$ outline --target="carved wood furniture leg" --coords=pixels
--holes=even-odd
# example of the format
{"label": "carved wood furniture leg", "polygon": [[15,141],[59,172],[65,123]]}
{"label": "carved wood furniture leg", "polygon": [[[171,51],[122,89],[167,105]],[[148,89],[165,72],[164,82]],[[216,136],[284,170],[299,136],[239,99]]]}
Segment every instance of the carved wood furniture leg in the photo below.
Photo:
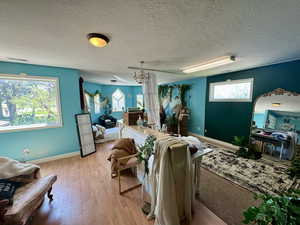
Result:
{"label": "carved wood furniture leg", "polygon": [[53,201],[53,194],[51,193],[52,191],[52,187],[48,190],[47,197],[48,197],[50,202]]}
{"label": "carved wood furniture leg", "polygon": [[0,203],[0,222],[4,222],[4,216],[7,211],[8,210],[4,207],[8,204],[8,201],[6,200],[1,200]]}

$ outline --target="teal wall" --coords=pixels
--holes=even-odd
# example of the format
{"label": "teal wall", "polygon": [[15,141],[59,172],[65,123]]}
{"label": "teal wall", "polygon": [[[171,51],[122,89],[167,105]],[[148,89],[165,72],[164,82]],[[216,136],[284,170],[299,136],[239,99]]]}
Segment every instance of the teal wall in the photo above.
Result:
{"label": "teal wall", "polygon": [[254,113],[253,120],[256,122],[256,126],[259,128],[264,128],[266,119],[266,114],[264,113]]}
{"label": "teal wall", "polygon": [[79,70],[61,68],[14,63],[0,62],[0,74],[16,74],[25,73],[29,75],[45,76],[54,77],[58,77],[59,79],[63,125],[61,128],[52,128],[28,131],[19,131],[8,133],[0,133],[0,155],[17,159],[21,159],[22,155],[21,151],[25,148],[29,148],[31,152],[28,159],[37,159],[51,156],[79,151],[79,145],[75,120],[74,114],[81,113],[79,97]]}
{"label": "teal wall", "polygon": [[[126,109],[129,107],[136,107],[136,95],[138,94],[142,94],[142,88],[139,86],[128,86],[112,85],[108,85],[100,84],[89,82],[84,82],[84,89],[90,93],[95,93],[98,89],[102,96],[107,97],[108,97],[111,104],[112,100],[112,95],[115,90],[119,88],[125,95],[126,97],[125,101],[125,105]],[[100,114],[95,114],[94,109],[93,102],[92,100],[91,109],[91,114],[92,120],[93,122],[97,122],[100,115],[104,113],[102,109],[101,110]],[[112,116],[118,119],[122,119],[124,113],[120,112],[114,112],[113,111]]]}
{"label": "teal wall", "polygon": [[[191,84],[191,89],[187,91],[187,105],[191,110],[191,117],[189,121],[189,131],[195,133],[203,135],[204,133],[205,109],[206,82],[206,78],[197,78],[193,79],[171,83],[172,84]],[[89,82],[84,82],[84,89],[91,93],[95,93],[98,89],[104,97],[109,97],[111,103],[111,97],[113,92],[118,88],[122,90],[126,96],[126,107],[136,107],[136,94],[142,94],[142,86],[126,86],[108,85],[100,84]],[[103,114],[103,110],[99,114],[94,114],[94,107],[92,106],[91,115],[93,122],[97,122],[99,116]],[[122,112],[113,112],[112,114],[115,118],[120,119],[122,118]]]}
{"label": "teal wall", "polygon": [[[283,88],[290,91],[294,91],[300,93],[300,61],[294,61],[292,62],[284,63],[252,69],[213,76],[207,78],[206,102],[205,119],[206,136],[215,138],[217,139],[231,142],[234,135],[235,136],[249,136],[252,113],[253,103],[256,98],[264,93],[271,91],[277,88]],[[225,81],[229,79],[233,80],[240,79],[245,79],[247,78],[254,78],[253,101],[251,102],[209,102],[209,83]]]}
{"label": "teal wall", "polygon": [[191,116],[189,120],[188,127],[189,131],[197,134],[204,135],[205,115],[205,106],[206,86],[206,78],[196,78],[188,80],[187,80],[171,83],[168,84],[187,84],[191,85],[190,91],[189,89],[186,94],[187,106],[190,110],[191,112]]}

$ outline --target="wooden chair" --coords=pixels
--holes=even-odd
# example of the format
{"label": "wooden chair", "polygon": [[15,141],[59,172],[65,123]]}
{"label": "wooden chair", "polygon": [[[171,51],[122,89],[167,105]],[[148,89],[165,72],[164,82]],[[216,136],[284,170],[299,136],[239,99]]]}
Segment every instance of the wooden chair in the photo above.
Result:
{"label": "wooden chair", "polygon": [[[121,157],[117,159],[117,169],[118,167],[117,173],[119,185],[119,194],[121,195],[127,192],[137,188],[141,186],[142,184],[140,183],[131,187],[128,188],[124,190],[122,190],[121,183],[121,172],[125,170],[133,168],[136,172],[137,171],[137,167],[140,163],[137,158],[138,152],[137,154],[129,155],[130,156]],[[125,164],[121,164],[122,160],[127,160],[128,158],[128,162]]]}

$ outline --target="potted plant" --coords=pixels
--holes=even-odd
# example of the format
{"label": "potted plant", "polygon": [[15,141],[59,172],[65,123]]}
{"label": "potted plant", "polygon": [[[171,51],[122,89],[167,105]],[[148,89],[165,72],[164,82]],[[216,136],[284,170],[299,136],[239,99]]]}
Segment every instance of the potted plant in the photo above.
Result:
{"label": "potted plant", "polygon": [[152,135],[148,135],[146,139],[144,145],[138,146],[138,154],[137,159],[138,157],[139,162],[143,162],[144,166],[145,175],[148,175],[149,172],[148,161],[150,157],[153,153],[154,147],[154,142],[156,141],[156,137]]}
{"label": "potted plant", "polygon": [[248,139],[243,136],[234,136],[234,140],[233,140],[232,144],[236,145],[240,147],[238,151],[236,153],[237,156],[245,158],[250,159],[256,160],[261,158],[262,157],[262,153],[259,150],[257,146],[248,142]]}
{"label": "potted plant", "polygon": [[300,190],[295,190],[276,196],[260,194],[255,196],[255,199],[260,199],[262,203],[258,206],[253,206],[248,208],[244,213],[244,217],[243,224],[268,225],[300,225]]}
{"label": "potted plant", "polygon": [[[154,149],[154,145],[156,140],[156,137],[152,135],[148,135],[146,139],[144,145],[138,146],[138,155],[137,157],[139,162],[143,162],[144,168],[144,175],[142,191],[142,199],[144,199],[144,188],[145,184],[147,187],[147,182],[148,178],[147,177],[149,173],[149,159],[153,153]],[[142,210],[147,216],[149,213],[151,208],[151,204],[149,202],[145,201],[142,208]]]}

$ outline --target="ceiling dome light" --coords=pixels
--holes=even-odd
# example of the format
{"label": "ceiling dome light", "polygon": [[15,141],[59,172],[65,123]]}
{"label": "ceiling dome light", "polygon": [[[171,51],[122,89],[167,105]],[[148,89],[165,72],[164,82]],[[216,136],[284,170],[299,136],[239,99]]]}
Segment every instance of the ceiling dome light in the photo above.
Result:
{"label": "ceiling dome light", "polygon": [[87,36],[88,39],[90,43],[91,44],[96,47],[105,47],[109,42],[109,38],[106,36],[102,34],[96,33],[89,33]]}
{"label": "ceiling dome light", "polygon": [[281,105],[281,103],[272,103],[272,106],[275,107],[280,107]]}

